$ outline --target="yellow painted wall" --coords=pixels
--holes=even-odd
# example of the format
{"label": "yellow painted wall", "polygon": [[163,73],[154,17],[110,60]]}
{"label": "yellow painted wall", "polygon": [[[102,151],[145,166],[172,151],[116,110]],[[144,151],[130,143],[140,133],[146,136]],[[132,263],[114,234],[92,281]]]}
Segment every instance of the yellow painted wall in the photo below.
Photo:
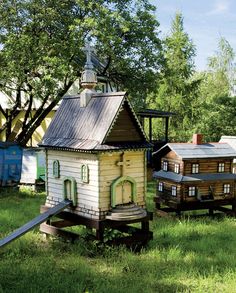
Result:
{"label": "yellow painted wall", "polygon": [[[55,111],[51,111],[36,130],[33,135],[31,140],[29,141],[27,145],[30,146],[37,146],[37,145],[42,139],[55,113]],[[19,120],[23,121],[25,113],[25,111],[21,111],[18,116],[17,116],[13,122],[12,128],[13,130],[15,126],[17,121]],[[0,112],[0,128],[5,122],[5,117]],[[5,141],[5,130],[4,132],[0,134],[0,141]],[[31,115],[33,116],[35,112],[36,111],[32,111]]]}

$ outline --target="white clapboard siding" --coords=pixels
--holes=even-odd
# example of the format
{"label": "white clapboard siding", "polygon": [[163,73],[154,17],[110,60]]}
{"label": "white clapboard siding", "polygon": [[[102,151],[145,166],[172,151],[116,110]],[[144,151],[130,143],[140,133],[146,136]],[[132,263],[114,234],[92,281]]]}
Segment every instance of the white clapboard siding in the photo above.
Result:
{"label": "white clapboard siding", "polygon": [[[78,205],[88,206],[89,208],[93,207],[98,209],[98,195],[99,191],[98,172],[98,163],[97,156],[93,154],[87,154],[75,152],[60,151],[48,150],[48,163],[47,174],[48,182],[47,186],[48,190],[48,195],[57,197],[61,199],[63,198],[63,177],[72,177],[75,179],[77,186],[77,191]],[[89,184],[81,182],[81,167],[83,164],[87,164],[89,168]],[[54,178],[53,173],[53,168],[52,168],[54,160],[58,160],[60,167],[60,178]]]}

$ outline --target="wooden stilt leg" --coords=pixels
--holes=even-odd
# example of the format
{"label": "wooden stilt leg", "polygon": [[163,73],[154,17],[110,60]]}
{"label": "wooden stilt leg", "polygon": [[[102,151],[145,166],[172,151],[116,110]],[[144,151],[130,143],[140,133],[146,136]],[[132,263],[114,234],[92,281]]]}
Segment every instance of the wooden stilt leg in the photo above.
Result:
{"label": "wooden stilt leg", "polygon": [[214,211],[211,207],[209,210],[209,216],[213,216],[214,215]]}
{"label": "wooden stilt leg", "polygon": [[156,209],[158,209],[158,211],[161,207],[160,203],[157,203],[156,201]]}
{"label": "wooden stilt leg", "polygon": [[148,221],[144,221],[141,223],[141,227],[142,231],[150,232],[149,231],[149,222]]}
{"label": "wooden stilt leg", "polygon": [[96,228],[96,240],[103,241],[104,237],[104,229],[103,225],[100,224],[98,228],[97,230]]}
{"label": "wooden stilt leg", "polygon": [[232,204],[232,211],[235,217],[236,215],[236,202],[235,200]]}

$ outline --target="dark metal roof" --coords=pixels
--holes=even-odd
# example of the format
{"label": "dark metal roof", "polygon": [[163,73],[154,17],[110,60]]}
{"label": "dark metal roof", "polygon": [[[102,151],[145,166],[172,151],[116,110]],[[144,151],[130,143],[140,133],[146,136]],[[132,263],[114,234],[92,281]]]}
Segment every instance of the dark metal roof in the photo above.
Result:
{"label": "dark metal roof", "polygon": [[174,115],[176,115],[176,113],[172,112],[168,112],[159,110],[149,109],[145,109],[147,110],[140,111],[136,114],[138,114],[138,116],[143,117],[152,117],[156,118],[155,117],[159,118],[166,117],[170,117]]}
{"label": "dark metal roof", "polygon": [[183,159],[196,159],[217,158],[231,158],[236,157],[236,155],[235,151],[229,144],[225,143],[216,143],[200,144],[198,145],[190,143],[169,143],[165,145],[160,149],[154,153],[154,155],[159,154],[168,153],[169,151],[173,151],[177,154],[176,155]]}
{"label": "dark metal roof", "polygon": [[[152,146],[147,141],[143,130],[130,104],[129,103],[125,92],[120,92],[116,93],[105,93],[93,95],[90,101],[86,107],[80,107],[80,96],[69,96],[64,98],[45,135],[40,145],[46,147],[74,150],[88,151],[117,150],[122,147],[123,149],[142,148],[149,148]],[[133,116],[133,120],[139,131],[141,139],[140,142],[123,142],[119,145],[118,143],[106,144],[106,138],[114,125],[119,114],[124,104],[129,107]]]}
{"label": "dark metal roof", "polygon": [[154,172],[153,177],[156,178],[160,178],[165,179],[179,183],[182,182],[193,182],[197,183],[198,182],[209,181],[213,181],[220,180],[218,181],[227,180],[236,180],[236,174],[228,173],[209,173],[193,174],[186,176],[172,172],[168,172],[161,170],[157,172]]}

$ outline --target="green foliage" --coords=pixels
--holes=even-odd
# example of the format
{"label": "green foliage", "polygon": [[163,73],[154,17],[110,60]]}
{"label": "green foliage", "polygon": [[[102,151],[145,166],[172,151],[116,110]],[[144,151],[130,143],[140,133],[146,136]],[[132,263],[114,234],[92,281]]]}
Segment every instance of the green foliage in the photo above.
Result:
{"label": "green foliage", "polygon": [[201,102],[201,107],[200,118],[196,124],[197,131],[204,133],[205,137],[207,141],[218,141],[222,135],[235,135],[235,115],[236,97],[234,96],[235,78],[236,69],[234,61],[235,56],[232,48],[228,42],[222,37],[219,41],[219,47],[215,55],[209,58],[208,71],[201,73],[200,77],[202,80],[201,86],[199,91],[199,95]]}
{"label": "green foliage", "polygon": [[[22,130],[15,139],[24,145],[29,139],[36,128],[62,97],[73,83],[80,75],[85,59],[82,49],[86,39],[90,39],[96,48],[98,56],[104,65],[103,67],[99,66],[98,74],[109,76],[110,80],[116,82],[120,88],[129,90],[134,98],[140,103],[145,94],[155,83],[155,71],[159,68],[160,41],[157,35],[158,23],[154,15],[154,7],[145,0],[118,1],[114,0],[88,1],[80,0],[56,1],[48,0],[44,1],[40,0],[26,1],[21,0],[15,1],[7,0],[0,3],[0,42],[1,46],[0,53],[0,81],[1,89],[15,99],[8,114],[0,108],[7,121],[0,131],[6,130],[7,138],[11,135],[11,123],[17,116],[20,108],[26,109]],[[41,105],[32,118],[30,115],[35,99]]]}
{"label": "green foliage", "polygon": [[170,35],[164,39],[164,60],[165,62],[161,72],[161,77],[159,85],[157,89],[157,94],[153,94],[149,96],[150,106],[159,109],[167,111],[175,112],[177,115],[172,119],[170,133],[172,140],[184,141],[188,139],[197,116],[196,110],[198,107],[197,91],[200,83],[199,79],[193,78],[194,69],[195,69],[194,63],[195,49],[193,43],[186,32],[184,32],[183,21],[183,17],[181,13],[176,13],[172,23]]}

